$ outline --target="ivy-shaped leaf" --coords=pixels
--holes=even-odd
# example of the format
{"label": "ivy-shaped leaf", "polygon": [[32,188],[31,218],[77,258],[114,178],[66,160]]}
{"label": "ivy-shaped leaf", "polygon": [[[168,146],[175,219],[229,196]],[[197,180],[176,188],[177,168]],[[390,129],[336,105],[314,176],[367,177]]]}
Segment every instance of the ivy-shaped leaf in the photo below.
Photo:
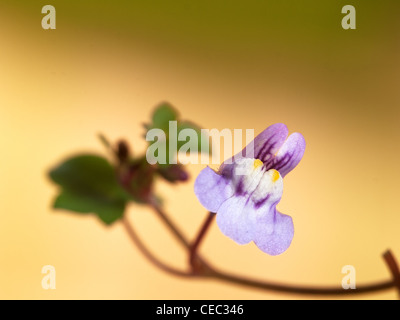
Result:
{"label": "ivy-shaped leaf", "polygon": [[[164,103],[157,107],[152,116],[152,123],[146,126],[147,130],[156,129],[161,129],[165,135],[165,155],[156,154],[159,157],[166,160],[166,164],[159,164],[160,167],[170,166],[169,155],[171,134],[170,130],[170,121],[176,121],[176,146],[177,148],[175,156],[177,156],[178,151],[183,145],[190,146],[190,150],[196,150],[203,153],[209,153],[209,148],[208,143],[202,145],[201,141],[208,141],[208,136],[202,133],[199,126],[189,121],[180,121],[178,112],[168,103]],[[188,137],[185,141],[178,141],[179,133],[185,129],[190,129],[194,131],[196,135],[196,140],[192,140]],[[159,148],[158,152],[163,152],[163,150]],[[156,142],[150,142],[151,145]]]}
{"label": "ivy-shaped leaf", "polygon": [[[202,141],[208,141],[208,136],[204,133],[201,132],[201,128],[197,125],[189,121],[182,121],[178,122],[178,133],[185,129],[191,129],[195,131],[197,135],[197,145],[194,145],[194,147],[197,147],[198,151],[202,153],[209,153],[210,148],[209,147],[208,143],[204,143],[202,145]],[[177,143],[178,149],[189,141],[178,141]]]}
{"label": "ivy-shaped leaf", "polygon": [[168,103],[161,103],[155,110],[152,116],[152,121],[151,128],[159,128],[165,131],[166,132],[168,132],[169,126],[169,121],[177,121],[178,119],[178,112]]}
{"label": "ivy-shaped leaf", "polygon": [[109,162],[104,158],[96,155],[85,154],[73,157],[68,159],[55,168],[50,171],[49,175],[52,181],[61,186],[61,191],[54,203],[54,208],[60,209],[64,209],[80,213],[95,213],[105,224],[110,224],[123,216],[126,204],[131,198],[129,194],[119,185],[113,168]]}

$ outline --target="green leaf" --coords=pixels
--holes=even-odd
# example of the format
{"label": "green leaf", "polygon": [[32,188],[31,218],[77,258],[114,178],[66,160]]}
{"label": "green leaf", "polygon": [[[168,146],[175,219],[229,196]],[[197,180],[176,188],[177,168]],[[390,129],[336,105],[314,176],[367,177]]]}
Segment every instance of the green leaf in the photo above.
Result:
{"label": "green leaf", "polygon": [[[204,141],[208,141],[209,137],[204,133],[201,132],[201,128],[197,125],[189,121],[180,121],[178,124],[178,135],[181,130],[186,129],[190,129],[194,130],[197,134],[197,144],[198,152],[205,153],[209,153],[210,149],[209,144],[205,144]],[[178,149],[187,142],[188,141],[178,141],[177,144]],[[201,142],[201,141],[203,141],[203,146]]]}
{"label": "green leaf", "polygon": [[167,103],[162,103],[164,104],[159,105],[154,112],[152,118],[152,128],[159,128],[165,131],[166,132],[168,132],[169,126],[169,121],[176,121],[178,118],[178,113],[171,105]]}
{"label": "green leaf", "polygon": [[54,204],[54,208],[64,209],[81,213],[96,213],[102,221],[109,224],[122,217],[126,203],[131,199],[130,195],[119,185],[113,168],[107,160],[98,155],[79,155],[68,159],[49,172],[50,177],[54,182],[62,187],[62,189]]}
{"label": "green leaf", "polygon": [[[193,129],[196,133],[197,137],[196,141],[188,139],[187,137],[187,141],[176,141],[176,153],[174,149],[175,158],[180,148],[188,142],[195,143],[193,146],[191,143],[191,150],[197,150],[198,153],[209,153],[209,149],[208,143],[205,145],[201,143],[202,140],[208,142],[208,136],[201,133],[201,128],[197,125],[192,122],[188,121],[183,121],[179,119],[179,114],[169,103],[164,103],[157,107],[153,114],[152,120],[152,124],[146,125],[146,129],[149,130],[157,128],[162,130],[165,134],[166,141],[160,143],[165,143],[165,151],[158,149],[158,152],[164,152],[158,155],[161,159],[166,159],[167,163],[158,165],[162,167],[167,167],[170,165],[169,160],[169,155],[170,145],[170,141],[172,135],[169,131],[169,121],[177,121],[177,127],[176,138],[178,138],[180,131],[184,129]],[[150,146],[151,145],[157,142],[150,142]]]}
{"label": "green leaf", "polygon": [[64,209],[75,212],[80,213],[96,213],[103,222],[107,224],[110,224],[122,217],[125,209],[126,202],[121,199],[111,199],[99,196],[86,194],[81,194],[68,190],[64,189],[58,196],[55,201],[53,207],[59,209]]}

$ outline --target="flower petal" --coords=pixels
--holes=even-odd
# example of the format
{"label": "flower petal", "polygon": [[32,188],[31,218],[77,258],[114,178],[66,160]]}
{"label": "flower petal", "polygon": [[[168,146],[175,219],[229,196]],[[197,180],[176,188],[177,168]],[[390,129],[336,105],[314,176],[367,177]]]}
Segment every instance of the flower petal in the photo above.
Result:
{"label": "flower petal", "polygon": [[230,180],[218,174],[208,166],[202,170],[196,179],[194,186],[194,191],[198,199],[203,206],[208,210],[212,212],[216,212],[224,201],[233,195],[234,191],[230,183]]}
{"label": "flower petal", "polygon": [[239,159],[244,158],[253,158],[261,160],[264,163],[272,160],[275,154],[284,143],[288,135],[288,130],[285,124],[279,123],[271,125],[267,128],[257,136],[241,151],[232,157],[227,159],[222,163],[218,172],[228,177],[231,175],[233,163]]}
{"label": "flower petal", "polygon": [[248,197],[244,197],[234,196],[225,201],[218,210],[216,218],[217,224],[223,234],[227,236],[239,244],[246,244],[252,241],[254,236],[254,232],[256,227],[256,211],[251,201],[249,201]]}
{"label": "flower petal", "polygon": [[287,250],[291,243],[294,235],[294,227],[292,219],[290,216],[283,214],[278,211],[274,208],[267,214],[258,217],[256,227],[254,238],[254,241],[258,248],[264,252],[271,255],[278,255]]}
{"label": "flower petal", "polygon": [[302,158],[304,154],[306,144],[303,136],[299,133],[292,133],[284,143],[276,154],[271,163],[267,164],[266,163],[267,169],[272,168],[280,172],[283,177],[296,167]]}
{"label": "flower petal", "polygon": [[[242,154],[243,157],[249,157],[259,159],[264,163],[268,161],[273,158],[275,154],[284,143],[288,135],[288,130],[285,124],[281,123],[271,125],[262,132],[250,143],[243,149]],[[251,155],[251,149],[254,148],[254,155]]]}

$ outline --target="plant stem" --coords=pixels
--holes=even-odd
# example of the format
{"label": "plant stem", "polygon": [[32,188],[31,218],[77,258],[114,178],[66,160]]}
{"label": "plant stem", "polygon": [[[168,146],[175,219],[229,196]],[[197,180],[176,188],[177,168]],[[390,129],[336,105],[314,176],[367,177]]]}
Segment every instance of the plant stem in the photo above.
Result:
{"label": "plant stem", "polygon": [[394,286],[397,287],[398,293],[400,299],[400,270],[396,260],[394,256],[390,250],[387,250],[383,255],[384,258],[387,265],[392,274],[393,278]]}
{"label": "plant stem", "polygon": [[187,249],[190,249],[190,243],[179,229],[166,214],[154,200],[150,200],[150,205],[155,211],[161,220],[165,223],[168,228],[173,234],[178,241]]}
{"label": "plant stem", "polygon": [[[151,200],[149,203],[150,205],[175,237],[184,247],[190,254],[191,246],[189,242],[180,230],[176,225],[160,207],[155,201]],[[214,273],[213,269],[200,255],[196,253],[196,258],[195,258],[198,268],[201,272],[201,276],[207,276]],[[199,277],[200,273],[196,273]]]}
{"label": "plant stem", "polygon": [[129,223],[124,217],[123,224],[132,241],[137,245],[139,249],[151,262],[162,270],[172,275],[184,277],[208,277],[227,282],[240,285],[264,290],[304,295],[350,295],[376,292],[398,287],[400,292],[400,276],[397,264],[391,252],[387,251],[384,255],[384,259],[392,273],[394,279],[360,286],[355,289],[345,290],[339,287],[323,287],[301,286],[289,285],[272,282],[257,280],[228,273],[217,270],[209,265],[198,253],[198,248],[214,218],[215,214],[210,212],[197,237],[192,246],[180,230],[155,201],[151,200],[150,205],[179,242],[189,253],[189,258],[193,272],[187,272],[176,269],[167,265],[154,256],[144,245],[138,237]]}
{"label": "plant stem", "polygon": [[[195,273],[178,270],[165,264],[158,259],[145,247],[132,228],[126,218],[123,218],[123,224],[131,239],[139,248],[142,253],[156,266],[168,273],[176,276],[191,277],[207,277],[226,282],[243,286],[269,291],[302,295],[349,295],[371,293],[390,289],[397,286],[396,280],[390,280],[364,285],[357,286],[357,288],[345,290],[339,287],[323,287],[301,286],[290,285],[258,280],[231,274],[224,271],[220,271],[211,267],[200,258],[197,252],[193,255],[198,258],[200,266]],[[390,251],[384,254],[385,260],[393,274],[395,275],[394,258]],[[214,215],[210,214],[198,235],[205,233],[204,228],[206,231],[211,222]],[[196,242],[200,243],[204,236],[197,236]],[[169,220],[162,210],[158,212]],[[179,229],[175,229],[174,234],[178,233],[182,235]],[[183,244],[184,237],[178,237]],[[189,251],[190,246],[186,247]],[[394,278],[398,279],[399,275]]]}
{"label": "plant stem", "polygon": [[198,271],[197,257],[198,249],[211,224],[214,219],[216,213],[210,212],[209,213],[198,234],[195,240],[191,246],[190,245],[189,258],[189,262],[192,267],[192,269],[194,272]]}
{"label": "plant stem", "polygon": [[342,295],[355,294],[368,293],[386,290],[394,287],[394,282],[390,280],[372,284],[359,286],[355,289],[351,289],[345,290],[339,287],[322,287],[300,286],[289,285],[252,279],[214,270],[216,274],[211,274],[210,276],[216,279],[231,283],[258,289],[294,294],[307,295]]}
{"label": "plant stem", "polygon": [[169,266],[162,262],[151,253],[143,243],[138,236],[129,222],[125,216],[122,220],[123,225],[130,238],[142,253],[149,261],[162,270],[166,272],[175,276],[184,277],[188,277],[192,276],[192,273],[187,272],[179,270]]}

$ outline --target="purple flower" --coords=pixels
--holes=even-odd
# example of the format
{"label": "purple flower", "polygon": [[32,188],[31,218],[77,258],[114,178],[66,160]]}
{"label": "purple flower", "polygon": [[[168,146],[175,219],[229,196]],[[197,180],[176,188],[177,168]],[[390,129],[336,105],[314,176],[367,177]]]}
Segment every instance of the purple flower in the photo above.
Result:
{"label": "purple flower", "polygon": [[[301,133],[294,133],[289,136],[287,127],[283,124],[274,124],[263,131],[240,153],[222,164],[217,172],[208,167],[201,171],[195,182],[194,189],[196,195],[201,204],[209,211],[217,213],[217,223],[221,232],[239,244],[246,244],[252,241],[263,251],[271,255],[277,255],[282,253],[290,246],[294,233],[294,228],[292,218],[276,210],[276,206],[281,198],[283,190],[283,179],[300,161],[303,156],[305,148],[305,141]],[[247,157],[245,151],[254,149],[254,158]]]}

